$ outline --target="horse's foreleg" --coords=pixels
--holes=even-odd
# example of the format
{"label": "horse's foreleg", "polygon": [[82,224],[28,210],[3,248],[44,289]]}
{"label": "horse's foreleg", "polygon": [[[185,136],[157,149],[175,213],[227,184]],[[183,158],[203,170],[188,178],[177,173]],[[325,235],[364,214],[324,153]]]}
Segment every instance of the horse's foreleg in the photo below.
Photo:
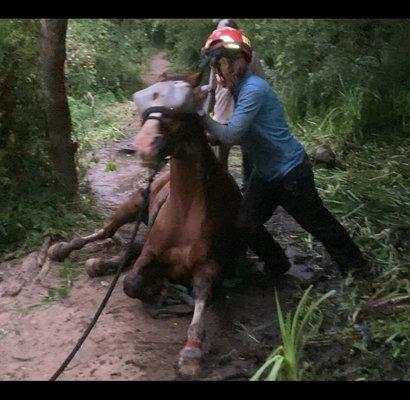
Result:
{"label": "horse's foreleg", "polygon": [[178,365],[180,375],[190,378],[198,376],[201,370],[201,362],[202,354],[201,345],[204,338],[204,316],[206,303],[210,297],[213,283],[217,275],[218,269],[217,262],[210,261],[198,268],[194,278],[194,295],[195,303],[194,314],[188,330],[188,338],[186,343],[180,354]]}
{"label": "horse's foreleg", "polygon": [[69,256],[70,253],[74,250],[79,250],[87,244],[99,240],[103,240],[112,237],[120,227],[128,223],[135,221],[137,215],[137,211],[144,207],[144,199],[141,190],[138,190],[129,197],[127,201],[122,204],[116,211],[108,223],[104,228],[89,236],[75,238],[68,242],[60,242],[56,243],[49,248],[48,253],[49,258],[55,261],[62,261]]}

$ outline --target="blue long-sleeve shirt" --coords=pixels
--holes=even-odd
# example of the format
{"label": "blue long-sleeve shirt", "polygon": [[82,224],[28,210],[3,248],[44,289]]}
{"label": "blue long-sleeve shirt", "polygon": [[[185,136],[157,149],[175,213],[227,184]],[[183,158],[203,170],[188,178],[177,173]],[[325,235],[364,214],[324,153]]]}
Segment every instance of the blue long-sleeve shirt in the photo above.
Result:
{"label": "blue long-sleeve shirt", "polygon": [[204,116],[205,127],[223,143],[230,144],[240,144],[249,155],[253,162],[257,173],[264,179],[270,181],[280,179],[304,160],[306,153],[303,147],[290,131],[284,116],[283,108],[276,94],[266,80],[254,75],[247,73],[236,85],[233,92],[236,103],[234,113],[227,125],[215,122],[209,115]]}

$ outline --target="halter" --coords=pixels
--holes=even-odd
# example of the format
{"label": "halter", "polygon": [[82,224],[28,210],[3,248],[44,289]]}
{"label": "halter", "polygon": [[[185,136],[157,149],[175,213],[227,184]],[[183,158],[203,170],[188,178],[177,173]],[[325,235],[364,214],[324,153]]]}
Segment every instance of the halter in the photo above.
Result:
{"label": "halter", "polygon": [[142,114],[142,121],[144,124],[147,120],[152,119],[157,120],[162,123],[162,119],[163,115],[159,116],[152,115],[152,114],[157,113],[163,114],[170,117],[175,118],[182,119],[188,116],[195,114],[194,112],[190,113],[183,112],[177,111],[173,108],[169,108],[162,106],[154,106],[146,109]]}
{"label": "halter", "polygon": [[[148,120],[152,119],[153,120],[157,120],[161,125],[163,122],[163,117],[166,116],[176,119],[185,119],[192,116],[197,115],[195,112],[184,112],[178,111],[173,108],[169,108],[162,106],[154,106],[146,109],[141,115],[143,124]],[[178,145],[178,143],[174,143],[174,147],[172,152],[168,150],[169,156],[161,157],[161,161],[168,161],[172,158],[178,158],[176,154],[177,152],[175,145]],[[161,115],[152,115],[157,113]]]}

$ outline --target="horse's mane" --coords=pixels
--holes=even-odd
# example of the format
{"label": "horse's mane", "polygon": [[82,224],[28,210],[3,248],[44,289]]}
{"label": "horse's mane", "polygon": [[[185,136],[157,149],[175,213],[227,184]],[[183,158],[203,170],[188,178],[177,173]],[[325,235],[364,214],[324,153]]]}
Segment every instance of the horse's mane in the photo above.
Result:
{"label": "horse's mane", "polygon": [[158,79],[159,82],[167,81],[180,80],[186,81],[187,80],[189,76],[194,74],[194,72],[190,71],[179,71],[171,74],[165,72],[160,75]]}
{"label": "horse's mane", "polygon": [[204,70],[202,70],[198,73],[199,72],[187,71],[189,70],[185,70],[183,71],[179,71],[171,73],[173,74],[169,74],[166,72],[162,73],[158,78],[158,82],[173,81],[184,81],[189,83],[193,86],[196,87],[199,83],[201,80],[203,76]]}

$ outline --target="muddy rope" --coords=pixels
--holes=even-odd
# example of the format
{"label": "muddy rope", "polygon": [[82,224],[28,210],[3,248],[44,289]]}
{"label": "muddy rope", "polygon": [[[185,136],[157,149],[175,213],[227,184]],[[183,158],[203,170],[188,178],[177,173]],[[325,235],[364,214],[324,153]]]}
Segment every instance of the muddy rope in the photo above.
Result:
{"label": "muddy rope", "polygon": [[119,266],[115,276],[107,292],[93,318],[73,349],[58,369],[48,381],[55,381],[59,376],[63,372],[79,350],[94,326],[108,301],[123,270],[127,263],[132,253],[132,250],[136,236],[137,235],[142,218],[142,214],[148,203],[151,185],[155,177],[165,165],[168,160],[163,160],[150,176],[148,182],[147,186],[143,193],[144,195],[144,204],[137,213],[136,221],[129,244]]}

